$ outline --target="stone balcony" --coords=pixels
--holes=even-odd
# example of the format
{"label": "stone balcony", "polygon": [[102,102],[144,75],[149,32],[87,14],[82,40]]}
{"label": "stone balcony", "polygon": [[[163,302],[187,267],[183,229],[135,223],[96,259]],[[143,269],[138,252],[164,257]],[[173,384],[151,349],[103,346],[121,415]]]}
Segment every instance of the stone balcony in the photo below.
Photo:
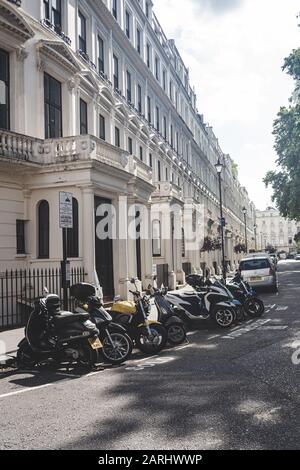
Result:
{"label": "stone balcony", "polygon": [[158,198],[164,198],[176,200],[182,202],[183,202],[182,189],[177,185],[173,183],[166,181],[164,182],[160,182],[156,184],[155,183],[156,189],[156,190],[153,195],[153,198],[157,197]]}
{"label": "stone balcony", "polygon": [[60,164],[73,164],[79,161],[96,161],[127,172],[131,175],[139,178],[152,184],[152,170],[146,164],[127,152],[93,136],[89,135],[59,138],[42,140],[4,130],[0,130],[0,164],[2,157],[5,162],[43,165]]}

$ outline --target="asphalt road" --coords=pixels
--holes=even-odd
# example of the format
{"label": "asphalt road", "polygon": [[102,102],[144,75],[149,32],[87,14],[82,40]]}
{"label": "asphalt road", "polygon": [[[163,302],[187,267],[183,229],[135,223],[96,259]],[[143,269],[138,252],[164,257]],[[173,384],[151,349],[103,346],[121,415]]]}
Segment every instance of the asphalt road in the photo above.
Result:
{"label": "asphalt road", "polygon": [[22,373],[8,372],[0,374],[0,449],[185,449],[299,449],[300,435],[300,409],[299,405],[300,377],[300,365],[293,364],[292,356],[300,347],[300,317],[299,310],[300,288],[300,262],[280,262],[279,269],[280,289],[278,294],[261,294],[267,306],[265,315],[259,320],[248,322],[226,332],[218,330],[203,330],[191,333],[188,344],[179,348],[167,349],[159,357],[147,358],[137,355],[134,360],[121,367],[83,375],[76,371],[69,373],[63,370],[59,373],[45,370]]}

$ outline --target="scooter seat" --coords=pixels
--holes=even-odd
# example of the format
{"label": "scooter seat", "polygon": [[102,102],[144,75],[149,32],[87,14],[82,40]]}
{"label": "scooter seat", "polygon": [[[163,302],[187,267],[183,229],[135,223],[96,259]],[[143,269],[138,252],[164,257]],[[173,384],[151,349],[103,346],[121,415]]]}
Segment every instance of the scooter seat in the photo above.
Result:
{"label": "scooter seat", "polygon": [[82,322],[89,320],[90,316],[88,313],[74,313],[66,311],[61,311],[60,314],[55,316],[54,319],[55,326],[59,326],[60,327],[66,324],[73,323],[77,321]]}

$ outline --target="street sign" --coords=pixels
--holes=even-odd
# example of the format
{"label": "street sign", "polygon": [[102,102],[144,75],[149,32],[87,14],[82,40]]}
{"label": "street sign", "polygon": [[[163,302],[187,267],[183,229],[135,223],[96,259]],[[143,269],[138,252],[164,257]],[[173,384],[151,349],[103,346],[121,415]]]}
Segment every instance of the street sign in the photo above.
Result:
{"label": "street sign", "polygon": [[223,226],[223,229],[226,225],[226,221],[224,217],[222,218],[220,218],[220,224],[222,228]]}
{"label": "street sign", "polygon": [[60,228],[73,228],[73,205],[72,203],[73,195],[72,193],[64,192],[60,192],[59,195],[59,224]]}

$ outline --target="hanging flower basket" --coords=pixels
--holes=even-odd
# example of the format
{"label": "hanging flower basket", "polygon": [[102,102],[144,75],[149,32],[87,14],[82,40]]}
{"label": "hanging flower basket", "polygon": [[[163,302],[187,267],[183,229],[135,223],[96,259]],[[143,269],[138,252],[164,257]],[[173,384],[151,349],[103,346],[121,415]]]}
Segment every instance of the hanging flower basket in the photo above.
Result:
{"label": "hanging flower basket", "polygon": [[201,248],[201,252],[208,252],[213,251],[213,240],[209,237],[205,237],[204,240],[203,247]]}
{"label": "hanging flower basket", "polygon": [[244,244],[239,244],[241,243],[237,244],[234,248],[235,253],[246,253],[246,245]]}
{"label": "hanging flower basket", "polygon": [[220,239],[216,238],[213,241],[213,250],[221,250],[221,243]]}

